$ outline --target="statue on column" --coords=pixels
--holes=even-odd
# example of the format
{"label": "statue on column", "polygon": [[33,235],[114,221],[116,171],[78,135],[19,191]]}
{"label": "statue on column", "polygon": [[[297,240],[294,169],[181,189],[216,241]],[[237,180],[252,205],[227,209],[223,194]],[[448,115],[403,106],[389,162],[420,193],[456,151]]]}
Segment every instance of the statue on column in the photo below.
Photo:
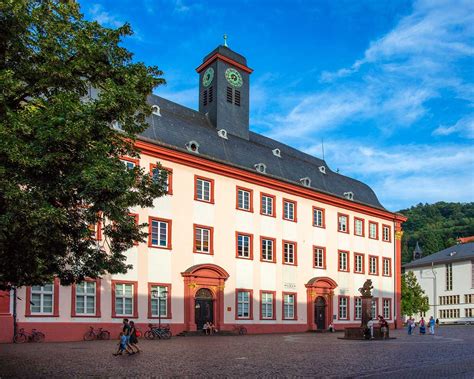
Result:
{"label": "statue on column", "polygon": [[371,317],[372,303],[372,291],[373,287],[371,279],[367,279],[363,285],[359,290],[362,300],[362,311],[361,326],[365,328],[367,324]]}

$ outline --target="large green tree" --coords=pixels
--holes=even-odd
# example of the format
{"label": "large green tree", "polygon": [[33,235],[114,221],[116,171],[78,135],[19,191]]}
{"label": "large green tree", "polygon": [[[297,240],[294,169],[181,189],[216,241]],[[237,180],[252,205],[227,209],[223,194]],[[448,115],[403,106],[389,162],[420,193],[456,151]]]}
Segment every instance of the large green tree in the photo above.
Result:
{"label": "large green tree", "polygon": [[429,300],[425,293],[418,282],[415,275],[412,271],[410,271],[402,275],[401,288],[401,310],[403,315],[411,316],[417,314],[421,312],[425,312],[429,310]]}
{"label": "large green tree", "polygon": [[[114,30],[84,19],[76,1],[32,0],[1,0],[0,8],[0,288],[43,283],[59,276],[63,285],[107,273],[123,273],[128,269],[123,252],[146,236],[143,226],[137,226],[129,214],[132,207],[148,207],[163,193],[165,177],[161,174],[156,182],[141,168],[127,170],[119,158],[123,156],[136,157],[138,153],[134,147],[135,136],[147,127],[145,118],[151,112],[146,98],[157,85],[164,83],[160,69],[132,61],[132,54],[120,45],[121,39],[133,33],[128,23]],[[103,241],[97,243],[89,226],[101,222]],[[114,121],[119,122],[122,132],[110,127]]]}

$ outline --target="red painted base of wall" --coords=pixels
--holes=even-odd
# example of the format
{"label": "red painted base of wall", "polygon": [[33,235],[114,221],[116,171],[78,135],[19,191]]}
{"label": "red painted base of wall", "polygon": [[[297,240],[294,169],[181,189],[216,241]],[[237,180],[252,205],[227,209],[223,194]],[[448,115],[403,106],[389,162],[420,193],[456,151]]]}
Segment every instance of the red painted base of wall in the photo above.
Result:
{"label": "red painted base of wall", "polygon": [[0,343],[8,343],[12,342],[13,336],[13,317],[10,315],[0,315]]}

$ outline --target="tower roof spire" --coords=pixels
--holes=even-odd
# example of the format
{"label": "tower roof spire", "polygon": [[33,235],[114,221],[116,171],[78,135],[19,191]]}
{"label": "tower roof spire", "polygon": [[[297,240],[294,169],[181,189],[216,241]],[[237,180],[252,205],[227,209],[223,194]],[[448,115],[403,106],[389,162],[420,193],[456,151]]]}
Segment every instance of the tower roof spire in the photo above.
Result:
{"label": "tower roof spire", "polygon": [[227,34],[224,34],[223,37],[224,41],[224,45],[222,46],[228,47],[227,40],[228,37]]}

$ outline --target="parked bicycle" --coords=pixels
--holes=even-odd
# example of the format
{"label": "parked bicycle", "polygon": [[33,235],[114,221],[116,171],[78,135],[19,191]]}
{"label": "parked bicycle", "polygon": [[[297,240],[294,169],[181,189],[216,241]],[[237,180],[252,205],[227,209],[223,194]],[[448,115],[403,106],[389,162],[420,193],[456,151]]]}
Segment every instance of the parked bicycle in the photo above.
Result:
{"label": "parked bicycle", "polygon": [[90,326],[88,331],[84,334],[83,339],[86,341],[91,341],[95,339],[100,340],[109,340],[110,338],[110,332],[101,328],[97,328],[99,329],[95,331],[93,326]]}
{"label": "parked bicycle", "polygon": [[32,329],[31,333],[26,332],[23,327],[19,329],[19,330],[14,337],[14,342],[16,343],[33,342],[43,342],[45,338],[45,335],[41,332],[37,331],[36,329]]}
{"label": "parked bicycle", "polygon": [[237,334],[238,335],[245,335],[247,334],[247,330],[244,326],[238,325],[234,325],[233,329],[233,333]]}
{"label": "parked bicycle", "polygon": [[154,324],[150,324],[148,325],[149,329],[144,333],[144,337],[149,340],[152,340],[157,338],[160,339],[170,339],[172,335],[171,331],[169,326],[163,326],[159,327],[152,325]]}

